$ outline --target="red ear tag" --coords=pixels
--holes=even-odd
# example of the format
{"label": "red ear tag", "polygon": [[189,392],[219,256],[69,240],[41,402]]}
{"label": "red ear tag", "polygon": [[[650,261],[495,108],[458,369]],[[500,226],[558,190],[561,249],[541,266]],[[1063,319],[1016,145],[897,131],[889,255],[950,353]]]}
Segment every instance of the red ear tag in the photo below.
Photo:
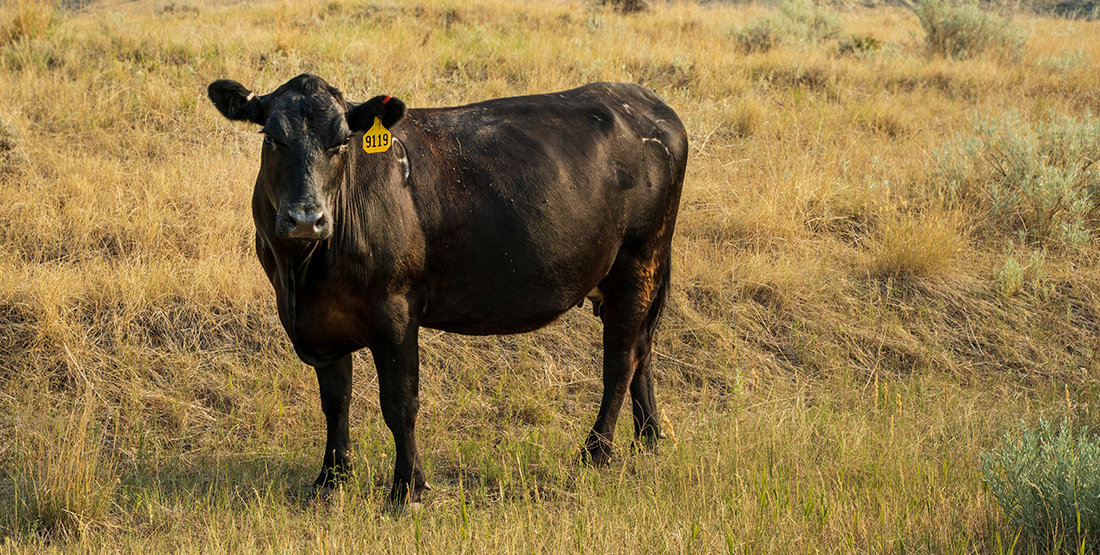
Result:
{"label": "red ear tag", "polygon": [[386,104],[392,97],[391,95],[387,95],[382,102],[384,104]]}

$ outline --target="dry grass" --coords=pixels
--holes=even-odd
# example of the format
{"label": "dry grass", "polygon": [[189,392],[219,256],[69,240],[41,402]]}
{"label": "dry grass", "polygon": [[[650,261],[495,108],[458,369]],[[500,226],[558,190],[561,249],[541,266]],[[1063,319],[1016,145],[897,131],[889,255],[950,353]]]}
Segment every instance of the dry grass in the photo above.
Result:
{"label": "dry grass", "polygon": [[934,213],[923,220],[910,216],[906,217],[893,215],[891,221],[883,222],[869,249],[869,274],[877,278],[928,278],[949,275],[958,271],[954,258],[964,249],[964,242],[956,228],[952,217]]}
{"label": "dry grass", "polygon": [[[1083,426],[1096,422],[1100,284],[1092,243],[1040,243],[991,217],[980,200],[961,202],[934,180],[936,154],[973,136],[978,120],[1016,114],[1030,128],[1064,115],[1093,123],[1100,110],[1100,23],[1015,16],[1029,36],[1019,60],[983,55],[957,61],[927,56],[914,12],[889,8],[843,12],[840,38],[744,55],[732,33],[767,13],[766,7],[656,2],[634,15],[581,3],[480,0],[464,4],[342,0],[289,2],[100,2],[74,12],[27,0],[0,10],[0,201],[0,551],[145,552],[419,551],[424,552],[990,552],[1013,534],[982,487],[975,457],[1019,422],[1070,417]],[[377,382],[368,356],[359,357],[352,411],[358,470],[350,483],[327,502],[308,500],[301,489],[317,471],[323,425],[312,371],[298,362],[279,327],[269,286],[254,258],[249,200],[260,142],[253,128],[223,120],[203,96],[208,82],[226,76],[266,92],[303,70],[320,74],[356,101],[387,92],[415,106],[435,106],[572,87],[595,80],[639,81],[656,90],[683,116],[693,145],[676,241],[672,303],[657,337],[658,396],[674,436],[657,456],[635,456],[627,446],[631,424],[622,421],[619,459],[608,469],[577,467],[574,459],[599,402],[599,327],[587,310],[574,311],[546,330],[525,336],[470,338],[423,332],[421,449],[433,489],[421,510],[396,518],[381,509],[392,460],[392,441],[379,415]],[[880,49],[842,53],[841,40],[873,37]],[[30,12],[49,8],[48,24],[30,24]]]}
{"label": "dry grass", "polygon": [[55,23],[59,13],[57,0],[8,0],[0,8],[0,44],[39,39],[47,33],[51,25]]}
{"label": "dry grass", "polygon": [[[46,537],[69,536],[81,538],[105,523],[112,505],[118,481],[113,463],[92,420],[96,401],[94,390],[89,388],[83,393],[81,403],[69,414],[54,407],[38,406],[36,410],[16,415],[17,431],[11,445],[12,482],[15,503],[14,514],[17,522]],[[44,420],[41,416],[42,412],[48,415]]]}

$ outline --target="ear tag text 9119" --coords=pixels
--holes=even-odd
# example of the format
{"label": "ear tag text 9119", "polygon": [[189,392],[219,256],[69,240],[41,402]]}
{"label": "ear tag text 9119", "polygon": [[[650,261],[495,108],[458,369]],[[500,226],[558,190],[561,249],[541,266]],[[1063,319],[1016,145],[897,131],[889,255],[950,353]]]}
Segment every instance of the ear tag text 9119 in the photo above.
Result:
{"label": "ear tag text 9119", "polygon": [[390,148],[391,142],[391,134],[381,123],[379,118],[375,116],[373,125],[363,136],[363,150],[368,153],[374,153],[385,152]]}

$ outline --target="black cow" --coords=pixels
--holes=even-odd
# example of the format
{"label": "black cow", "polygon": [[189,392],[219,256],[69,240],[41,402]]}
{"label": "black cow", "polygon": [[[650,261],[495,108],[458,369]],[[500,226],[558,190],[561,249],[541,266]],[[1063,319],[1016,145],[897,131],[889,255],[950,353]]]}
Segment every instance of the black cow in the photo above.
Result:
{"label": "black cow", "polygon": [[408,110],[399,99],[381,95],[361,104],[345,101],[340,91],[314,75],[300,75],[262,97],[231,80],[216,80],[207,91],[212,102],[227,118],[263,125],[262,155],[252,201],[258,257],[276,292],[279,317],[300,359],[316,368],[327,429],[325,452],[316,487],[329,487],[350,467],[348,410],[352,384],[352,353],[365,347],[371,349],[379,377],[381,411],[397,443],[392,502],[418,501],[426,485],[415,440],[418,394],[418,329],[426,327],[464,334],[513,334],[542,328],[588,297],[604,325],[603,396],[597,419],[585,443],[586,457],[598,464],[609,458],[616,419],[628,388],[631,394],[636,435],[645,447],[655,447],[660,432],[651,359],[653,335],[669,292],[670,249],[689,149],[685,129],[677,116],[655,93],[634,84],[597,83],[564,92],[492,100],[460,107]]}

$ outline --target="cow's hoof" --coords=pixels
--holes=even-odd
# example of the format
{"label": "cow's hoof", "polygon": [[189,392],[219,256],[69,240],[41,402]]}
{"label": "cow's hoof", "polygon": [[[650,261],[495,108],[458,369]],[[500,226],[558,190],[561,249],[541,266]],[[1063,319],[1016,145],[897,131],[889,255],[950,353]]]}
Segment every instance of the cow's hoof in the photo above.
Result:
{"label": "cow's hoof", "polygon": [[585,446],[581,454],[581,462],[593,466],[605,466],[611,462],[613,455],[613,448],[612,443],[609,437],[593,432],[590,433],[585,442]]}
{"label": "cow's hoof", "polygon": [[613,454],[610,448],[587,448],[580,453],[580,463],[595,467],[600,467],[609,465],[613,458]]}
{"label": "cow's hoof", "polygon": [[398,508],[420,504],[423,491],[432,489],[421,477],[421,483],[411,488],[409,482],[401,482],[395,483],[391,489],[387,505],[392,508]]}
{"label": "cow's hoof", "polygon": [[338,487],[348,480],[352,474],[352,466],[349,460],[332,466],[323,466],[317,477],[313,483],[313,488],[318,489],[326,489],[331,490]]}
{"label": "cow's hoof", "polygon": [[310,487],[308,498],[311,501],[327,502],[334,493],[336,489],[335,485],[316,485],[316,484]]}
{"label": "cow's hoof", "polygon": [[421,514],[424,509],[422,503],[418,502],[413,503],[401,504],[388,504],[385,506],[385,510],[391,518],[396,519],[406,515],[416,515]]}
{"label": "cow's hoof", "polygon": [[384,509],[395,518],[407,513],[408,512],[416,513],[422,510],[423,506],[420,500],[400,502],[392,498],[386,502]]}
{"label": "cow's hoof", "polygon": [[657,454],[659,442],[664,436],[658,430],[648,429],[635,436],[631,446],[632,452],[636,453]]}

